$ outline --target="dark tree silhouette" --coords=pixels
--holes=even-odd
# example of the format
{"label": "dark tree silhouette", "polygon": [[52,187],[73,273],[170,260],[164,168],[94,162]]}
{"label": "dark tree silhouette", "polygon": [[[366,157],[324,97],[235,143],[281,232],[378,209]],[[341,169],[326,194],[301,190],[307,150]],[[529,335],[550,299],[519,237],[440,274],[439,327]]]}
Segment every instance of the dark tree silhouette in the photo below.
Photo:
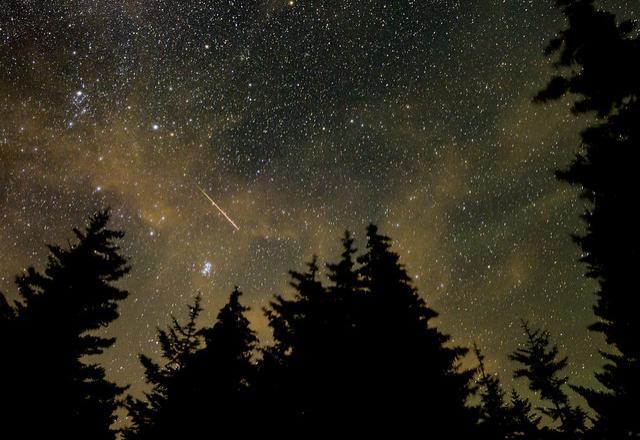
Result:
{"label": "dark tree silhouette", "polygon": [[360,272],[367,297],[366,308],[363,323],[367,337],[366,350],[367,373],[373,385],[365,394],[364,404],[368,411],[374,426],[389,419],[401,428],[406,427],[407,432],[414,432],[424,425],[435,437],[463,438],[471,432],[475,423],[475,415],[464,405],[472,388],[473,371],[461,371],[458,367],[458,361],[467,353],[467,349],[448,345],[449,337],[431,325],[429,321],[438,315],[418,294],[397,254],[391,250],[390,237],[379,234],[376,225],[369,225],[367,232],[367,252],[357,259],[361,265]]}
{"label": "dark tree silhouette", "polygon": [[474,344],[474,353],[478,362],[478,371],[479,377],[477,381],[481,400],[480,405],[479,424],[484,438],[508,439],[510,418],[509,417],[509,409],[505,400],[505,393],[502,388],[497,376],[488,374],[485,368],[484,361],[484,357],[481,353],[478,347]]}
{"label": "dark tree silhouette", "polygon": [[541,412],[545,414],[560,425],[559,430],[572,438],[579,437],[585,430],[586,415],[581,408],[570,404],[568,396],[564,390],[564,386],[567,382],[567,377],[561,375],[567,364],[567,357],[559,358],[559,351],[556,345],[551,345],[549,332],[538,329],[531,329],[527,323],[523,323],[523,329],[527,337],[524,347],[519,348],[509,357],[522,366],[514,371],[514,378],[526,378],[529,383],[529,389],[534,392],[539,393],[541,399],[550,403],[550,406],[540,408]]}
{"label": "dark tree silhouette", "polygon": [[528,399],[521,396],[514,390],[512,390],[509,403],[512,429],[511,433],[513,438],[520,438],[528,440],[543,438],[539,426],[541,422],[541,418],[533,412],[531,403]]}
{"label": "dark tree silhouette", "polygon": [[345,231],[344,237],[342,238],[343,250],[340,261],[334,264],[330,263],[326,265],[329,271],[328,276],[329,280],[333,283],[329,288],[333,294],[346,300],[355,294],[361,293],[362,284],[356,269],[356,263],[353,258],[357,251],[354,246],[354,240],[349,231]]}
{"label": "dark tree silhouette", "polygon": [[205,432],[222,437],[236,436],[243,437],[256,432],[258,427],[252,425],[255,410],[253,398],[253,384],[256,373],[256,364],[251,360],[258,341],[245,314],[250,310],[238,301],[242,294],[236,286],[227,303],[220,311],[214,326],[201,331],[205,341],[205,347],[197,353],[192,366],[186,370],[190,378],[189,399],[194,402],[190,416],[194,419],[193,428],[187,428],[186,433],[192,433],[191,438],[202,438]]}
{"label": "dark tree silhouette", "polygon": [[574,113],[595,113],[599,120],[582,132],[583,152],[579,154],[568,169],[558,172],[558,178],[583,187],[583,196],[591,205],[583,216],[587,226],[586,234],[575,239],[583,250],[583,260],[588,266],[587,275],[599,282],[598,301],[593,311],[599,320],[589,328],[603,334],[612,349],[603,354],[606,362],[604,369],[596,377],[606,390],[578,389],[597,414],[593,434],[598,439],[620,439],[640,436],[640,419],[636,415],[640,401],[640,322],[637,318],[637,310],[640,303],[634,272],[640,261],[640,238],[632,232],[637,226],[636,216],[631,214],[633,203],[637,198],[636,168],[640,162],[640,80],[640,44],[635,21],[617,22],[614,14],[595,8],[593,0],[557,0],[557,4],[568,19],[568,27],[552,40],[545,54],[555,55],[558,74],[536,98],[537,102],[548,102],[569,94],[579,97],[573,108]]}
{"label": "dark tree silhouette", "polygon": [[339,263],[327,265],[330,286],[324,287],[318,278],[319,268],[315,256],[309,264],[307,273],[290,272],[295,293],[291,300],[277,296],[266,311],[273,331],[274,344],[264,350],[261,379],[261,395],[277,400],[294,427],[289,432],[289,436],[297,429],[304,429],[308,432],[323,432],[328,435],[358,431],[363,428],[356,413],[360,412],[363,386],[369,385],[362,377],[368,367],[362,358],[363,329],[361,323],[364,297],[353,257],[356,251],[348,231],[342,241],[344,249]]}
{"label": "dark tree silhouette", "polygon": [[50,254],[44,274],[30,268],[16,279],[21,300],[9,307],[3,297],[0,301],[3,359],[0,363],[0,374],[3,378],[2,405],[3,429],[21,438],[114,439],[115,433],[111,426],[115,420],[114,412],[119,405],[118,396],[126,389],[106,380],[103,367],[89,362],[87,356],[101,354],[114,343],[114,339],[96,335],[95,331],[102,329],[118,317],[118,303],[129,294],[113,285],[130,270],[115,242],[123,237],[123,232],[108,229],[109,211],[102,211],[91,217],[88,227],[83,231],[73,229],[77,241],[67,247],[49,246]]}
{"label": "dark tree silhouette", "polygon": [[474,431],[474,414],[465,405],[473,372],[461,372],[456,364],[466,351],[457,347],[445,347],[448,337],[429,325],[429,320],[437,315],[418,294],[396,254],[390,250],[389,238],[377,233],[377,228],[373,225],[368,228],[367,252],[358,259],[358,268],[353,260],[353,242],[348,232],[343,239],[344,250],[338,263],[328,265],[330,286],[324,287],[318,276],[319,269],[315,257],[308,265],[306,273],[291,272],[295,293],[292,298],[276,297],[266,312],[273,330],[274,344],[264,351],[263,378],[282,411],[271,416],[293,420],[292,429],[307,432],[341,435],[366,435],[392,431],[399,437],[421,431],[429,432],[436,438],[463,436]]}
{"label": "dark tree silhouette", "polygon": [[[8,329],[10,324],[15,317],[15,310],[12,306],[7,300],[3,293],[0,291],[0,335],[8,335],[5,329]],[[0,340],[0,345],[2,342]]]}
{"label": "dark tree silhouette", "polygon": [[12,320],[14,316],[14,310],[7,300],[4,294],[0,291],[0,322],[6,323]]}
{"label": "dark tree silhouette", "polygon": [[125,437],[135,439],[172,439],[179,438],[194,439],[217,435],[225,437],[231,434],[238,435],[249,432],[249,427],[242,427],[241,420],[246,420],[251,409],[249,384],[253,377],[255,368],[251,358],[257,340],[244,314],[248,309],[239,303],[240,292],[236,286],[228,302],[220,311],[213,327],[200,329],[195,325],[201,310],[199,295],[189,309],[189,319],[183,326],[174,317],[168,330],[159,330],[158,335],[165,364],[161,366],[144,355],[140,358],[145,368],[147,381],[153,387],[144,401],[128,397],[127,405],[133,422]]}
{"label": "dark tree silhouette", "polygon": [[139,439],[154,438],[162,433],[159,424],[166,419],[166,413],[170,412],[176,394],[180,393],[184,384],[185,370],[201,346],[201,340],[196,322],[202,310],[201,303],[201,295],[196,295],[193,304],[189,305],[188,321],[182,325],[175,316],[171,316],[171,324],[166,330],[158,328],[157,337],[164,363],[160,365],[144,354],[140,355],[140,361],[145,370],[145,380],[151,387],[151,391],[145,393],[145,400],[140,400],[128,395],[126,404],[131,422],[129,429],[125,433],[125,438]]}
{"label": "dark tree silhouette", "polygon": [[552,39],[545,50],[545,55],[549,56],[558,55],[554,64],[558,74],[553,77],[545,89],[539,92],[535,99],[538,102],[546,102],[558,99],[567,94],[579,95],[580,99],[574,103],[573,109],[575,113],[595,112],[600,118],[605,118],[616,112],[625,110],[634,105],[633,101],[637,98],[640,87],[637,80],[640,70],[640,66],[637,62],[638,40],[633,36],[636,23],[630,20],[618,24],[614,14],[596,8],[593,0],[556,0],[556,6],[561,9],[567,20],[569,26]]}
{"label": "dark tree silhouette", "polygon": [[532,413],[531,406],[528,400],[521,397],[513,390],[508,401],[497,376],[489,374],[485,369],[484,358],[478,347],[474,343],[474,352],[478,361],[478,378],[477,382],[480,394],[479,425],[481,437],[485,439],[522,439],[532,440],[542,437],[538,427],[541,418]]}
{"label": "dark tree silhouette", "polygon": [[338,304],[336,296],[329,295],[318,278],[317,259],[314,255],[306,273],[290,272],[295,293],[291,300],[278,295],[265,312],[273,330],[274,344],[264,350],[263,356],[260,392],[265,393],[276,402],[274,407],[281,411],[291,424],[287,434],[289,436],[297,429],[319,429],[339,414],[337,394],[339,388],[335,381],[340,374],[340,363],[334,354],[334,343],[338,343],[339,332],[335,326],[338,320],[347,316],[337,310]]}

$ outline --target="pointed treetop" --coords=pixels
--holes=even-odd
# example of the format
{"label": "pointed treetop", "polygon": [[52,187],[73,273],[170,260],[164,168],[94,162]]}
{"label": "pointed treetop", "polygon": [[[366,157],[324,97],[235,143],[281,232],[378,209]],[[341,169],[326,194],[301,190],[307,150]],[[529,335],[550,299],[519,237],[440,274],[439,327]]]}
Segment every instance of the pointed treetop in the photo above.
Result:
{"label": "pointed treetop", "polygon": [[519,348],[509,357],[514,361],[524,365],[514,371],[514,378],[526,377],[530,382],[531,391],[540,391],[542,399],[554,399],[567,400],[558,390],[567,380],[567,376],[559,376],[560,372],[567,366],[568,361],[567,357],[559,357],[559,350],[557,346],[551,344],[549,331],[539,329],[531,329],[528,323],[523,321],[522,328],[527,337],[524,347]]}
{"label": "pointed treetop", "polygon": [[329,271],[328,277],[334,284],[334,288],[339,290],[352,289],[357,288],[359,279],[358,273],[355,269],[355,262],[353,257],[357,250],[353,245],[354,241],[349,231],[345,231],[344,237],[342,238],[343,250],[340,261],[337,263],[330,263],[326,265]]}

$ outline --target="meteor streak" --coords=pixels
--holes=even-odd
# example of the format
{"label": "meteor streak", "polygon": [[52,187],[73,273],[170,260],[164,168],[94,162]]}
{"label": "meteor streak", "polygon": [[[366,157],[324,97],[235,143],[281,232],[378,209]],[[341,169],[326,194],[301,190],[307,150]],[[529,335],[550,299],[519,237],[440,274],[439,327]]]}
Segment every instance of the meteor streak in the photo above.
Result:
{"label": "meteor streak", "polygon": [[240,229],[233,221],[216,203],[201,187],[197,186],[197,187],[200,191],[212,204],[228,221],[235,229],[239,231]]}

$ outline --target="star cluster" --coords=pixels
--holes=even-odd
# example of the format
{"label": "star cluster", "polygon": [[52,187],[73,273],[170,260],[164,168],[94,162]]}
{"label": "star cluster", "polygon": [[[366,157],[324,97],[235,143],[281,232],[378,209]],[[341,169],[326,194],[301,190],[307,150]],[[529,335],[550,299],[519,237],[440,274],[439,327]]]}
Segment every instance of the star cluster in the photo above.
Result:
{"label": "star cluster", "polygon": [[[253,326],[266,341],[269,335],[261,309],[275,293],[287,292],[287,270],[297,268],[315,252],[325,261],[337,257],[342,230],[351,229],[362,246],[364,226],[374,221],[390,236],[422,293],[440,314],[438,325],[462,345],[477,341],[488,355],[490,368],[508,378],[508,356],[520,338],[520,318],[548,327],[569,357],[574,382],[585,384],[598,364],[597,345],[585,328],[591,320],[592,285],[584,279],[570,235],[581,230],[579,215],[584,208],[575,190],[555,181],[553,170],[568,163],[576,150],[581,123],[569,115],[567,102],[548,107],[535,107],[530,99],[549,77],[550,67],[541,54],[546,41],[564,24],[549,2],[517,0],[426,1],[198,0],[96,0],[6,1],[0,11],[0,246],[0,290],[15,296],[12,276],[32,264],[42,268],[46,257],[45,243],[65,243],[72,225],[80,225],[92,210],[111,206],[114,224],[128,233],[122,246],[134,269],[125,283],[132,296],[121,306],[122,316],[108,331],[119,339],[103,361],[111,377],[139,391],[142,381],[136,354],[156,351],[155,327],[166,325],[170,314],[184,315],[186,303],[200,290],[210,321],[235,283],[244,290]],[[202,195],[199,187],[212,197],[240,227],[237,232]]]}

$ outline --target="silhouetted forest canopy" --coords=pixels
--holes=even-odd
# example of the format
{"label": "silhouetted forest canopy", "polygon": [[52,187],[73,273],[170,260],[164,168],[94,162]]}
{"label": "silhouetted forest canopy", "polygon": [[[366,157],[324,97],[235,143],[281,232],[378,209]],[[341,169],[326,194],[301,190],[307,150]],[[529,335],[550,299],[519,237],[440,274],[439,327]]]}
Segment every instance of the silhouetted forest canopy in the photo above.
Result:
{"label": "silhouetted forest canopy", "polygon": [[[213,322],[202,324],[202,298],[198,293],[184,308],[185,316],[171,317],[156,333],[162,356],[139,353],[147,387],[144,395],[132,395],[127,386],[113,383],[95,359],[116,342],[102,331],[119,318],[119,304],[131,294],[117,286],[123,277],[136,274],[121,249],[125,232],[109,229],[110,210],[94,213],[83,228],[73,228],[73,239],[63,246],[49,245],[49,257],[42,272],[31,267],[15,278],[19,299],[11,303],[0,292],[0,438],[94,440],[192,439],[261,436],[283,438],[388,436],[392,438],[578,440],[640,439],[640,350],[639,291],[633,274],[640,263],[640,246],[633,200],[638,200],[635,172],[640,160],[640,41],[635,22],[621,21],[589,0],[556,0],[569,24],[551,40],[544,54],[552,59],[557,73],[534,99],[538,105],[570,96],[575,114],[592,114],[594,122],[582,132],[580,150],[572,163],[556,172],[559,180],[579,187],[588,206],[583,215],[586,233],[573,239],[581,249],[586,276],[598,281],[592,330],[606,338],[601,370],[595,373],[598,389],[574,386],[567,370],[568,360],[554,342],[553,334],[522,317],[522,340],[507,360],[514,365],[514,379],[528,387],[530,396],[505,387],[497,374],[487,369],[481,348],[457,346],[433,322],[439,313],[430,306],[429,292],[418,292],[390,238],[370,223],[363,249],[356,249],[351,232],[343,233],[341,254],[326,265],[313,256],[302,271],[290,271],[290,291],[273,297],[263,311],[272,334],[271,342],[260,341],[250,324],[239,286],[235,288]],[[474,359],[475,368],[464,369],[461,362],[466,355]],[[127,415],[116,424],[118,411]]]}

